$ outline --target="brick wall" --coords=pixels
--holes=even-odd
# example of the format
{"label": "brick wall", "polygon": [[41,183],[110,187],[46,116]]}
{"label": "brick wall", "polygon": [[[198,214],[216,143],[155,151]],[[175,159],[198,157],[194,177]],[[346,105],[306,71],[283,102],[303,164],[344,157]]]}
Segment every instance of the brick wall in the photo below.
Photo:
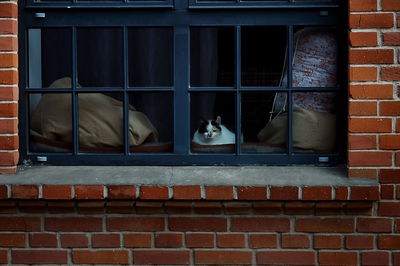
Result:
{"label": "brick wall", "polygon": [[349,139],[349,149],[348,164],[350,177],[364,177],[385,179],[389,173],[399,175],[400,171],[400,133],[400,92],[399,88],[400,80],[399,50],[400,40],[400,0],[350,0],[349,26],[350,30],[349,37],[350,44],[349,53]]}
{"label": "brick wall", "polygon": [[17,39],[18,25],[17,21],[18,13],[16,1],[2,1],[0,4],[0,173],[15,173],[19,156],[17,148],[19,147],[18,130],[18,57],[17,53],[18,49],[18,37]]}

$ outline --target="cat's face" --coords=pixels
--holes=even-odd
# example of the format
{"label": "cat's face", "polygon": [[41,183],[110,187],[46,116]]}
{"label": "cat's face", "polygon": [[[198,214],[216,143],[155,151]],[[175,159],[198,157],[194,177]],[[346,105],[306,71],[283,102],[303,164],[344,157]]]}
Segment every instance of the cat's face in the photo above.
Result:
{"label": "cat's face", "polygon": [[221,135],[221,125],[220,127],[221,122],[221,118],[218,116],[216,120],[206,120],[202,119],[198,132],[203,135],[205,139],[211,139]]}

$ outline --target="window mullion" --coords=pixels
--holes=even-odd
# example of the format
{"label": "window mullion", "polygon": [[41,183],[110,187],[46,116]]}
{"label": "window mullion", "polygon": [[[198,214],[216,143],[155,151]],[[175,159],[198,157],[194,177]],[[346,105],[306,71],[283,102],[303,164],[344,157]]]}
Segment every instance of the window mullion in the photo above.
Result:
{"label": "window mullion", "polygon": [[123,62],[124,80],[123,84],[124,88],[124,93],[123,97],[124,101],[123,115],[123,119],[124,127],[123,125],[124,133],[124,155],[128,155],[130,151],[129,127],[129,96],[127,91],[128,83],[128,72],[129,74],[128,65],[128,36],[127,27],[123,27]]}
{"label": "window mullion", "polygon": [[293,75],[292,77],[293,72],[293,68],[292,64],[293,60],[293,25],[289,25],[288,28],[288,35],[287,40],[288,46],[287,44],[288,50],[288,59],[287,57],[288,63],[288,88],[289,88],[287,96],[288,97],[287,102],[288,106],[287,111],[288,115],[287,138],[287,149],[289,157],[292,155],[293,151],[293,147],[292,143],[293,141],[292,122],[293,118],[292,113],[293,108],[292,103],[292,87]]}
{"label": "window mullion", "polygon": [[79,139],[78,116],[78,112],[77,91],[77,37],[77,31],[76,26],[72,27],[72,107],[73,113],[72,126],[73,132],[72,130],[73,138],[73,154],[76,156],[78,153]]}
{"label": "window mullion", "polygon": [[241,152],[241,95],[240,91],[241,85],[241,26],[236,26],[236,153],[238,156]]}

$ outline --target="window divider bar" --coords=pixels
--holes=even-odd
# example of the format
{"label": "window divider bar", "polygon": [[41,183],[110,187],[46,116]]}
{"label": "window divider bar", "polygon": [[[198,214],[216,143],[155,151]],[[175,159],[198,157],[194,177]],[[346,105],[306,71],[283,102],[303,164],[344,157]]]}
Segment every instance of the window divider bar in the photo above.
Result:
{"label": "window divider bar", "polygon": [[124,91],[123,96],[124,102],[123,115],[124,127],[123,125],[124,135],[124,155],[128,155],[130,151],[129,126],[129,96],[127,90],[129,80],[128,79],[128,72],[129,74],[128,67],[128,33],[127,28],[125,25],[123,28],[123,61],[124,67],[123,65],[124,73]]}
{"label": "window divider bar", "polygon": [[240,91],[241,81],[241,26],[236,26],[236,131],[236,143],[235,148],[236,146],[236,153],[238,156],[241,152],[241,95]]}
{"label": "window divider bar", "polygon": [[79,140],[78,136],[79,132],[78,110],[77,89],[76,91],[77,83],[77,31],[76,26],[72,27],[72,106],[73,114],[72,125],[73,133],[72,131],[73,137],[73,154],[76,156],[78,153]]}
{"label": "window divider bar", "polygon": [[293,145],[292,123],[293,118],[292,114],[293,108],[292,103],[293,105],[292,96],[292,89],[293,83],[292,85],[293,79],[292,77],[293,71],[292,63],[293,59],[293,25],[289,25],[288,28],[288,37],[287,41],[288,45],[287,44],[288,50],[288,86],[289,90],[287,96],[288,111],[287,141],[287,149],[289,157],[292,156],[293,150],[292,143]]}

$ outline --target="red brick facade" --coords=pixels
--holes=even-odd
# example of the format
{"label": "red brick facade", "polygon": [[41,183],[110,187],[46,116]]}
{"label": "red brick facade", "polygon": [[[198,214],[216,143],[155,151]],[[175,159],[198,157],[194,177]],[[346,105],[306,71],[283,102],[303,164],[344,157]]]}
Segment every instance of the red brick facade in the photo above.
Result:
{"label": "red brick facade", "polygon": [[[254,264],[325,265],[400,265],[400,141],[400,77],[399,56],[400,0],[349,0],[349,97],[348,176],[379,179],[379,186],[308,186],[215,186],[100,186],[14,185],[0,185],[0,263],[10,264]],[[0,2],[0,173],[15,173],[18,160],[18,76],[17,1]]]}

